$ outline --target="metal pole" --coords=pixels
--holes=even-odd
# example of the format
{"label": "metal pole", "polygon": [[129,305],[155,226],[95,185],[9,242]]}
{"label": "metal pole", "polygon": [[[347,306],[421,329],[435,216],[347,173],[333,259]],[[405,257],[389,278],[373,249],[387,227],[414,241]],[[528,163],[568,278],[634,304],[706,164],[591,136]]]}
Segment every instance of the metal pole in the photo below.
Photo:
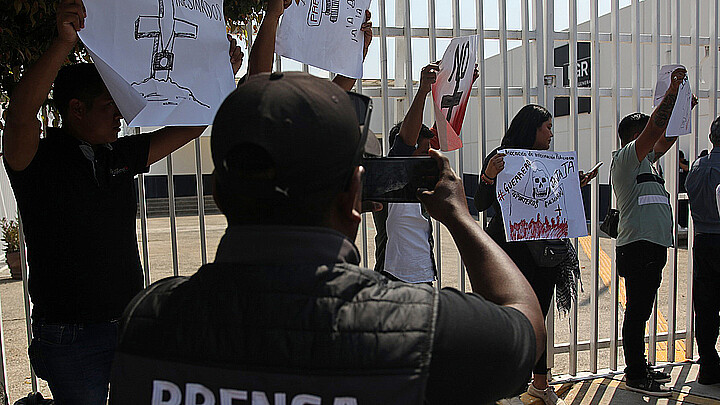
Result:
{"label": "metal pole", "polygon": [[[611,7],[611,24],[613,48],[613,53],[612,62],[614,66],[612,78],[613,91],[612,89],[614,109],[614,121],[615,125],[613,129],[617,128],[621,116],[620,107],[620,47],[619,28],[620,24],[619,13],[619,0],[612,0]],[[615,239],[612,239],[611,246],[611,324],[610,367],[613,371],[618,369],[619,319],[619,280],[616,267],[615,258]],[[613,140],[613,150],[618,150],[618,138],[614,133]],[[611,192],[612,206],[615,206],[617,202],[613,192]]]}
{"label": "metal pole", "polygon": [[206,230],[205,217],[204,194],[203,175],[202,171],[201,148],[200,136],[194,140],[196,169],[196,187],[197,193],[198,215],[200,235],[201,255],[201,262],[203,265],[207,263],[207,251]]}
{"label": "metal pole", "polygon": [[[590,182],[591,191],[591,279],[590,304],[591,308],[590,353],[590,368],[592,373],[597,373],[598,365],[599,314],[598,295],[599,251],[599,235],[598,231],[599,217],[600,177]],[[600,84],[599,63],[595,63],[596,68],[591,70],[591,128],[593,141],[591,143],[591,163],[593,167],[600,159],[600,137],[599,90]],[[591,61],[600,61],[599,19],[598,0],[592,0],[590,21],[591,31]]]}
{"label": "metal pole", "polygon": [[[460,9],[459,0],[453,0],[452,5],[453,36],[458,37],[460,34]],[[462,292],[466,292],[466,270],[459,252],[457,253],[458,259],[458,263],[459,285]],[[454,152],[457,158],[457,168],[459,177],[464,180],[464,158],[462,149],[459,149]],[[458,135],[462,142],[463,135],[462,130]]]}
{"label": "metal pole", "polygon": [[386,9],[385,0],[379,0],[378,4],[380,13],[379,19],[380,29],[380,59],[381,67],[380,71],[381,75],[381,93],[382,101],[384,150],[386,155],[390,148],[388,135],[391,125],[390,127],[388,88],[388,63],[387,40]]}
{"label": "metal pole", "polygon": [[499,0],[499,19],[500,41],[501,74],[502,80],[501,94],[502,106],[503,132],[504,134],[507,130],[509,125],[509,101],[508,90],[509,86],[508,67],[507,25],[507,0]]}
{"label": "metal pole", "polygon": [[167,177],[168,185],[168,201],[169,205],[170,227],[172,251],[173,271],[174,276],[178,276],[179,274],[178,252],[177,235],[177,230],[175,206],[174,184],[174,180],[172,158],[172,154],[169,154],[166,158]]}
{"label": "metal pole", "polygon": [[[144,287],[148,287],[151,283],[150,278],[149,246],[147,211],[147,204],[145,192],[144,174],[140,173],[138,176],[138,188],[140,211],[141,233],[142,244],[143,264]],[[135,135],[139,135],[142,130],[138,127],[132,129],[134,134]]]}
{"label": "metal pole", "polygon": [[[527,67],[524,71],[523,82],[523,98],[524,104],[530,104],[530,96],[531,78],[529,66],[530,62],[529,30],[529,7],[528,0],[521,0],[522,28],[522,47],[524,51],[524,60]],[[477,2],[481,4],[481,1]]]}
{"label": "metal pole", "polygon": [[[555,75],[554,60],[554,40],[555,36],[554,21],[554,0],[546,0],[545,5],[545,19],[544,24],[546,28],[545,41],[545,69],[545,73],[551,75]],[[553,298],[550,305],[548,313],[546,317],[547,341],[546,347],[547,357],[547,367],[551,369],[554,365],[555,344],[554,325],[554,305],[555,299]],[[546,91],[545,108],[554,116],[554,86],[546,86]],[[555,81],[557,84],[557,77]]]}
{"label": "metal pole", "polygon": [[[570,129],[572,136],[572,148],[579,156],[578,123],[578,97],[577,62],[577,4],[576,0],[569,0],[569,10],[570,14],[569,29],[569,62],[568,71],[570,90]],[[577,347],[578,337],[578,312],[577,305],[573,305],[570,312],[571,320],[571,334],[569,360],[569,371],[572,376],[577,374],[577,360],[578,351]],[[577,247],[577,242],[575,239],[573,244]]]}
{"label": "metal pole", "polygon": [[[486,113],[486,88],[485,65],[485,49],[484,16],[483,1],[478,1],[476,11],[476,30],[478,37],[478,42],[477,59],[479,75],[478,82],[477,100],[478,106],[478,134],[477,132],[478,152],[478,175],[482,174],[482,167],[484,159],[487,154],[487,136]],[[480,224],[484,227],[486,223],[486,212],[480,212],[478,216]]]}

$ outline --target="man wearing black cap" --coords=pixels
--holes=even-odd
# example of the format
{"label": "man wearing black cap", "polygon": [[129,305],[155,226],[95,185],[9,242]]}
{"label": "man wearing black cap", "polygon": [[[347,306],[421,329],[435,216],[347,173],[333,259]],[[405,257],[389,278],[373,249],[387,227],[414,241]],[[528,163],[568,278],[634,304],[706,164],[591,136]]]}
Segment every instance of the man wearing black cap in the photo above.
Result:
{"label": "man wearing black cap", "polygon": [[709,154],[696,160],[688,173],[685,185],[687,189],[694,227],[695,234],[693,250],[694,274],[693,291],[693,302],[695,310],[696,339],[698,347],[700,367],[698,378],[699,384],[720,384],[720,358],[715,347],[717,342],[720,325],[720,297],[717,293],[720,289],[720,259],[717,248],[720,242],[720,218],[717,207],[716,190],[720,184],[720,116],[711,125],[709,138],[714,147]]}
{"label": "man wearing black cap", "polygon": [[354,242],[361,221],[362,155],[377,141],[360,130],[350,96],[331,82],[302,73],[260,74],[251,77],[224,101],[215,118],[211,141],[215,173],[214,197],[230,224],[219,245],[215,262],[204,266],[192,277],[175,277],[159,281],[135,298],[124,314],[111,385],[111,404],[230,403],[234,400],[281,404],[364,404],[485,403],[510,394],[523,385],[544,344],[545,334],[540,308],[530,286],[512,262],[469,215],[461,182],[440,153],[431,151],[442,171],[435,189],[418,194],[432,216],[447,225],[466,264],[475,294],[390,281],[379,273],[359,267],[360,256]]}

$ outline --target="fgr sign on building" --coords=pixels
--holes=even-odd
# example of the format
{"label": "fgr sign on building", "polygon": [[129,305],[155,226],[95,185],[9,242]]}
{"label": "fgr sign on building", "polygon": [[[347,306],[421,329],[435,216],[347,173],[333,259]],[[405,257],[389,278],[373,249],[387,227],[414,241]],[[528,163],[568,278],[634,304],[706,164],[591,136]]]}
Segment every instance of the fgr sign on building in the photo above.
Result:
{"label": "fgr sign on building", "polygon": [[[574,70],[577,77],[578,87],[591,87],[591,69],[590,46],[590,42],[577,42],[577,63]],[[567,44],[554,49],[554,67],[562,67],[563,75],[562,82],[564,87],[570,87],[569,45]],[[556,97],[554,103],[556,117],[565,116],[569,115],[570,111],[570,101],[568,97]],[[589,113],[591,104],[589,97],[578,97],[578,113]]]}

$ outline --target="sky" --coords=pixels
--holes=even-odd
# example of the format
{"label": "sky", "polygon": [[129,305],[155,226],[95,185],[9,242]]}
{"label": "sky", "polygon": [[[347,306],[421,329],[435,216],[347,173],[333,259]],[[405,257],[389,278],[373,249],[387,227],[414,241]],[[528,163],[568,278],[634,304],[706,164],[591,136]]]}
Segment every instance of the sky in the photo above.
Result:
{"label": "sky", "polygon": [[[364,65],[364,79],[380,79],[380,42],[376,36],[372,43]],[[413,71],[417,72],[430,61],[429,48],[429,38],[412,38]],[[460,28],[465,29],[474,29],[476,25],[476,0],[459,0]],[[410,0],[411,6],[411,27],[428,27],[428,0]],[[452,0],[435,0],[436,16],[436,27],[441,28],[452,28]],[[506,0],[507,15],[506,22],[507,30],[518,30],[522,29],[521,5],[523,0]],[[483,0],[483,5],[485,29],[499,29],[499,0]],[[554,9],[555,31],[561,31],[569,28],[569,0],[555,0]],[[389,27],[404,25],[401,15],[396,21],[396,0],[386,0],[386,22]],[[576,0],[577,4],[578,24],[589,21],[590,15],[590,0]],[[388,38],[388,73],[390,78],[394,78],[395,62],[395,38]],[[485,40],[485,54],[486,58],[499,54],[499,40]],[[370,10],[373,16],[372,21],[374,26],[379,26],[379,0],[372,0]],[[282,70],[300,70],[302,65],[292,60],[282,58]],[[611,10],[611,0],[598,0],[599,15],[609,14]],[[446,47],[450,43],[450,39],[437,39],[437,59],[441,58]],[[530,29],[535,29],[532,20],[534,0],[527,0],[529,4]],[[511,41],[507,44],[509,49],[521,46],[521,41]],[[619,0],[620,9],[630,5],[632,0]],[[328,75],[324,71],[310,67],[310,73]]]}

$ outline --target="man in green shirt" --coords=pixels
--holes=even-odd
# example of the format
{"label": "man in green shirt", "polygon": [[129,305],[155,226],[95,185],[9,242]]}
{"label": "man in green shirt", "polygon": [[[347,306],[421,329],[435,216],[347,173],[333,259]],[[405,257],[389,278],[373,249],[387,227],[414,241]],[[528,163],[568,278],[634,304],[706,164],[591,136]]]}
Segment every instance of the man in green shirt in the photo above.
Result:
{"label": "man in green shirt", "polygon": [[667,260],[667,248],[673,244],[672,226],[673,222],[668,193],[665,189],[663,179],[653,165],[673,144],[677,138],[666,138],[664,134],[674,107],[679,88],[685,78],[686,70],[679,68],[673,72],[670,86],[661,102],[650,117],[640,113],[631,114],[621,121],[618,131],[622,146],[620,150],[613,152],[611,171],[612,186],[616,196],[620,213],[616,253],[618,274],[625,278],[627,302],[623,326],[623,345],[626,364],[626,384],[629,390],[653,396],[668,397],[672,392],[661,384],[671,380],[668,374],[652,370],[646,361],[644,337],[645,325],[651,314],[656,295],[662,279],[662,272]]}

